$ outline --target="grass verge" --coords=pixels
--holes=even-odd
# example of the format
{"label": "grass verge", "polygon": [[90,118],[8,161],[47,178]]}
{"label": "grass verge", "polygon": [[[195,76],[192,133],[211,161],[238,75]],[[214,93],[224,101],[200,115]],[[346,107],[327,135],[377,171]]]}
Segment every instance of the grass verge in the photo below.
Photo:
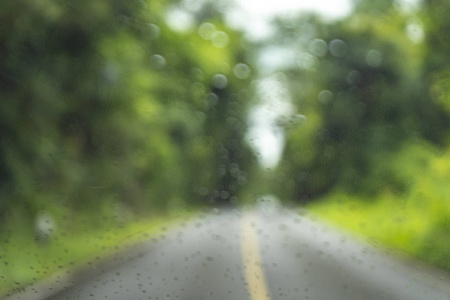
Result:
{"label": "grass verge", "polygon": [[397,156],[392,163],[397,175],[405,184],[406,189],[400,193],[395,193],[389,190],[381,191],[376,195],[371,197],[358,195],[337,191],[331,193],[319,201],[309,205],[308,210],[312,213],[337,226],[348,230],[383,246],[416,258],[443,269],[450,271],[450,151],[439,153],[429,148],[415,145],[407,148]]}
{"label": "grass verge", "polygon": [[[31,235],[22,230],[18,225],[9,236],[0,242],[0,298],[20,291],[25,287],[63,270],[80,269],[94,266],[104,258],[110,256],[125,247],[159,235],[168,228],[192,216],[193,212],[183,212],[176,215],[169,215],[154,217],[150,219],[145,218],[123,223],[111,222],[97,223],[97,227],[87,223],[75,226],[73,230],[63,231],[59,230],[49,241],[38,241]],[[93,215],[87,218],[92,219]]]}

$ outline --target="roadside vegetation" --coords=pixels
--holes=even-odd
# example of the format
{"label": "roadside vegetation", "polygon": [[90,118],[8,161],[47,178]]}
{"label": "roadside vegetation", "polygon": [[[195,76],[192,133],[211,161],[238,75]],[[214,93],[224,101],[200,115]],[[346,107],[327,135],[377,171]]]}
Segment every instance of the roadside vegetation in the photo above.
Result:
{"label": "roadside vegetation", "polygon": [[[450,7],[446,1],[423,1],[416,9],[406,8],[393,1],[355,1],[355,12],[347,18],[330,23],[315,15],[304,15],[276,20],[278,30],[269,44],[276,44],[297,54],[279,70],[285,75],[278,78],[289,90],[295,109],[292,115],[281,116],[279,123],[286,133],[287,140],[282,160],[269,179],[280,198],[309,208],[312,212],[336,225],[350,230],[375,242],[445,269],[450,270],[450,131],[450,72],[449,42],[441,38],[444,28],[449,28],[450,22],[440,13]],[[301,116],[302,123],[295,122],[296,116]]]}
{"label": "roadside vegetation", "polygon": [[6,229],[7,234],[2,241],[2,253],[0,259],[1,266],[0,285],[0,295],[10,295],[32,284],[59,272],[70,274],[94,268],[101,263],[108,263],[108,259],[114,255],[120,255],[126,258],[126,249],[142,241],[160,237],[173,226],[180,226],[181,223],[196,213],[186,211],[169,214],[130,220],[117,220],[117,215],[97,213],[78,217],[75,223],[67,222],[63,220],[52,220],[58,223],[58,228],[47,237],[31,235],[22,228],[19,219],[14,222],[9,223]]}
{"label": "roadside vegetation", "polygon": [[95,0],[69,1],[0,0],[0,189],[0,294],[12,288],[20,288],[94,254],[102,257],[103,247],[109,248],[130,235],[167,219],[175,212],[182,212],[201,207],[236,204],[256,165],[254,155],[245,141],[246,116],[252,100],[251,82],[256,73],[251,65],[248,48],[241,43],[242,33],[227,27],[216,3],[206,3],[192,12],[192,23],[186,27],[175,26],[178,19],[167,17],[181,11],[176,2],[161,0],[154,1],[126,0],[109,1]]}
{"label": "roadside vegetation", "polygon": [[353,232],[375,244],[391,250],[400,254],[407,255],[444,269],[450,271],[450,207],[449,203],[450,151],[443,153],[427,145],[413,145],[400,152],[390,161],[396,169],[396,173],[405,184],[405,189],[401,193],[386,189],[375,196],[364,196],[336,190],[325,196],[318,201],[307,206],[309,211],[330,223]]}

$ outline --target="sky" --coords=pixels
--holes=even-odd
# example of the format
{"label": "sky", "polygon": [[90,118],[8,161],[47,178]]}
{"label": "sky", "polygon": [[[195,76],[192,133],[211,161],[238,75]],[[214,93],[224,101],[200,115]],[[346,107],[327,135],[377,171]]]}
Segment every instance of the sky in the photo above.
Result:
{"label": "sky", "polygon": [[277,0],[238,0],[238,4],[249,13],[259,15],[268,16],[279,13],[283,13],[295,10],[313,10],[329,16],[342,16],[348,13],[351,7],[350,6],[349,0]]}
{"label": "sky", "polygon": [[[321,15],[326,19],[330,20],[342,18],[350,14],[352,10],[352,0],[235,0],[237,7],[233,12],[228,15],[228,20],[231,25],[243,29],[249,33],[250,38],[257,39],[263,38],[270,34],[271,30],[268,21],[275,16],[287,16],[301,12],[315,12]],[[399,0],[400,7],[406,10],[416,8],[421,0]]]}
{"label": "sky", "polygon": [[[248,140],[256,153],[262,167],[268,169],[274,168],[281,158],[285,142],[284,134],[280,128],[275,125],[279,118],[298,114],[293,110],[287,90],[284,86],[283,77],[278,74],[273,74],[258,80],[260,104],[253,109],[249,118],[250,123],[248,135]],[[253,0],[236,0],[237,8],[227,15],[229,25],[243,30],[247,33],[247,37],[252,40],[258,40],[270,36],[271,32],[270,21],[274,16],[287,16],[301,12],[313,11],[320,14],[325,18],[331,20],[345,17],[352,11],[351,0]],[[272,49],[271,54],[276,57],[285,57],[282,53],[278,53]],[[265,61],[272,61],[266,57]],[[280,64],[275,61],[275,65]]]}
{"label": "sky", "polygon": [[[351,0],[254,0],[234,0],[234,8],[227,12],[226,17],[229,26],[241,29],[248,33],[250,39],[258,39],[263,38],[269,35],[271,31],[269,23],[270,19],[276,16],[286,16],[300,12],[312,11],[320,14],[329,19],[334,19],[343,17],[347,15],[351,12]],[[180,31],[191,30],[194,23],[192,16],[186,10],[173,8],[169,11],[166,20],[173,30]],[[190,0],[183,1],[185,8],[194,10],[198,9],[202,1]],[[407,1],[418,1],[416,0],[404,0]]]}
{"label": "sky", "polygon": [[319,13],[329,19],[335,19],[344,17],[350,13],[352,8],[350,0],[258,0],[236,0],[237,7],[227,18],[229,23],[233,26],[244,29],[249,34],[251,38],[256,39],[263,38],[270,34],[271,30],[268,21],[276,15],[285,16],[301,11],[311,11]]}

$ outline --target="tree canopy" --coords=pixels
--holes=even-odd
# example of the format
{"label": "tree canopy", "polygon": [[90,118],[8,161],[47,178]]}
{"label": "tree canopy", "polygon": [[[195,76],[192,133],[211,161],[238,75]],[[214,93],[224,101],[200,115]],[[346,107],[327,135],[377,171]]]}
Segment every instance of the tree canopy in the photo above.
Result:
{"label": "tree canopy", "polygon": [[247,51],[241,43],[242,34],[226,27],[219,13],[197,19],[196,30],[178,32],[168,27],[165,17],[168,1],[57,1],[3,0],[0,12],[3,21],[0,30],[0,133],[0,180],[2,221],[10,211],[20,210],[32,215],[43,209],[53,210],[58,207],[74,211],[94,211],[120,204],[135,212],[163,212],[174,207],[237,202],[240,190],[246,183],[254,161],[243,139],[246,128],[245,117],[251,92],[248,87],[252,77]]}
{"label": "tree canopy", "polygon": [[[326,193],[337,187],[352,191],[373,194],[387,188],[399,191],[403,190],[403,183],[398,181],[389,159],[408,141],[421,139],[444,147],[447,139],[449,124],[448,111],[442,109],[443,105],[434,100],[433,89],[440,89],[443,85],[434,85],[437,74],[433,60],[445,55],[446,51],[433,47],[418,39],[411,30],[421,30],[419,16],[406,14],[392,5],[379,7],[366,1],[358,1],[354,13],[345,19],[329,23],[314,15],[301,15],[296,18],[277,20],[278,31],[274,41],[297,50],[298,55],[295,62],[283,70],[289,83],[289,89],[298,112],[308,119],[303,125],[287,129],[287,143],[279,172],[280,193],[287,198],[302,202]],[[425,26],[426,36],[432,40],[435,33],[430,26]],[[375,11],[383,11],[381,16]]]}

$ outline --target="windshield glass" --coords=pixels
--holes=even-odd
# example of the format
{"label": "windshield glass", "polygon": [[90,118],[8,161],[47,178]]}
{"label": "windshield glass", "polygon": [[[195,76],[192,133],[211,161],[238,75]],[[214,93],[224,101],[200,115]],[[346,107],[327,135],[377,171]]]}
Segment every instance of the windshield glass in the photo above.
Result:
{"label": "windshield glass", "polygon": [[176,0],[40,0],[0,0],[0,265],[0,299],[450,299],[450,189],[450,44],[445,37],[450,22],[445,13],[450,7],[446,0],[398,1],[383,0],[297,1],[280,0],[275,3],[250,1]]}

